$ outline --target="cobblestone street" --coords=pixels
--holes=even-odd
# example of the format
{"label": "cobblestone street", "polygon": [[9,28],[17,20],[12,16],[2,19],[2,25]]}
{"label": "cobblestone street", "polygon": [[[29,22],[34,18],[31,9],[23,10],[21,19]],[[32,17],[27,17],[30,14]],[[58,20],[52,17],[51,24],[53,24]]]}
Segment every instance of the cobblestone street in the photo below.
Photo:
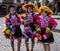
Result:
{"label": "cobblestone street", "polygon": [[[0,18],[0,51],[12,51],[11,48],[10,44],[10,40],[5,38],[6,37],[2,36],[2,33],[5,26],[4,22],[4,18]],[[51,44],[51,51],[60,51],[60,33],[57,32],[53,32],[53,33],[55,40],[54,44]],[[35,38],[35,42],[34,51],[44,51],[42,44],[38,43],[37,42],[37,38]],[[26,51],[24,40],[25,39],[22,39],[21,50],[22,51]],[[57,29],[60,29],[59,23],[60,25],[60,20],[57,20],[58,24]],[[15,43],[14,41],[15,45],[15,47],[16,51],[17,51],[17,43],[16,45],[17,41],[15,39]],[[31,50],[31,43],[29,39],[29,45],[30,43],[29,47]]]}

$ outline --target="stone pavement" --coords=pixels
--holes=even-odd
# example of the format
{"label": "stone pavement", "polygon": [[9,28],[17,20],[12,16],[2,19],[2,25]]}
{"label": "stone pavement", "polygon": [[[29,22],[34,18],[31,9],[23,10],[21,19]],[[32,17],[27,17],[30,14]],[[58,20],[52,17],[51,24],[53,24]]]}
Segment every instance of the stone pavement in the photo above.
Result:
{"label": "stone pavement", "polygon": [[60,19],[60,15],[53,15],[52,17],[56,19]]}
{"label": "stone pavement", "polygon": [[57,25],[56,29],[59,29],[60,31],[60,19],[56,19],[58,25]]}
{"label": "stone pavement", "polygon": [[[2,36],[3,28],[5,27],[4,20],[3,18],[0,18],[0,51],[12,51],[11,48],[10,44],[10,40],[5,38],[6,37]],[[53,33],[55,40],[54,44],[51,44],[51,51],[60,51],[60,33],[57,32],[53,32]],[[42,44],[38,43],[37,45],[37,38],[35,38],[35,42],[34,51],[44,51]],[[21,50],[22,51],[26,51],[25,43],[23,42],[26,40],[22,39]],[[17,40],[15,40],[14,44],[15,42],[15,49],[18,49],[17,48]],[[58,27],[56,27],[60,29],[60,27],[59,26],[60,25],[59,23],[60,23],[60,21],[57,20],[58,24],[59,24],[58,26]],[[31,43],[29,39],[29,45],[30,43],[29,47],[31,50]],[[18,50],[16,50],[16,51],[17,51]]]}
{"label": "stone pavement", "polygon": [[[3,37],[0,33],[0,51],[12,51],[11,48],[10,44],[10,40],[9,39],[5,39],[5,37]],[[55,41],[54,44],[51,44],[51,51],[60,51],[60,34],[58,33],[53,32],[54,34]],[[44,51],[43,48],[42,44],[38,43],[37,45],[37,38],[35,38],[35,42],[34,51]],[[26,48],[24,43],[25,41],[26,40],[22,39],[21,50],[22,51],[26,51]],[[15,42],[15,50],[17,51],[17,40],[15,40],[14,44]],[[31,50],[31,43],[29,39],[29,45],[30,43],[29,47]]]}

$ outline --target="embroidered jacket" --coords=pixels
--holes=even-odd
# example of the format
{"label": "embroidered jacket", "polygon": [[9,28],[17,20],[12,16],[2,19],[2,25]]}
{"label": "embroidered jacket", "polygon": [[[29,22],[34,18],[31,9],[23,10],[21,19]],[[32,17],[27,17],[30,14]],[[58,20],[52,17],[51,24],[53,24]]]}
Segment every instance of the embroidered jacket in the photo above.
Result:
{"label": "embroidered jacket", "polygon": [[35,18],[36,20],[36,25],[41,28],[45,28],[49,27],[53,30],[56,28],[57,24],[57,23],[54,19],[54,18],[46,16],[45,18],[44,18],[40,16],[41,17],[37,17]]}
{"label": "embroidered jacket", "polygon": [[12,24],[10,25],[14,24],[18,26],[21,24],[21,19],[20,19],[18,14],[14,15],[15,16],[10,16],[10,14],[9,14],[5,16],[6,20],[5,18],[5,23],[6,25],[10,23]]}

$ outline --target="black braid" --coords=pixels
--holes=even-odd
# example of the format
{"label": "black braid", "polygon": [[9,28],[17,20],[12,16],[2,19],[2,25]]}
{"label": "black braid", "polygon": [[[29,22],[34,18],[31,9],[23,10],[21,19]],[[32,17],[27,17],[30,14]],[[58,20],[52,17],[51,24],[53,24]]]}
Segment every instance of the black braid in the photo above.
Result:
{"label": "black braid", "polygon": [[36,13],[32,12],[33,22],[34,24],[36,20],[35,19],[35,15],[34,14]]}
{"label": "black braid", "polygon": [[17,14],[15,14],[18,20],[19,23],[20,21]]}

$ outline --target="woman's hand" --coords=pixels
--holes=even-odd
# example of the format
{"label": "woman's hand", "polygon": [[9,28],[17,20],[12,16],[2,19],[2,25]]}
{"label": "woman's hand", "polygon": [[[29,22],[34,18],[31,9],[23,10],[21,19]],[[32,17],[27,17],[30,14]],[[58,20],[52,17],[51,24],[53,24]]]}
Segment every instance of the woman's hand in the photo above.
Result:
{"label": "woman's hand", "polygon": [[24,32],[23,34],[27,39],[28,37]]}

